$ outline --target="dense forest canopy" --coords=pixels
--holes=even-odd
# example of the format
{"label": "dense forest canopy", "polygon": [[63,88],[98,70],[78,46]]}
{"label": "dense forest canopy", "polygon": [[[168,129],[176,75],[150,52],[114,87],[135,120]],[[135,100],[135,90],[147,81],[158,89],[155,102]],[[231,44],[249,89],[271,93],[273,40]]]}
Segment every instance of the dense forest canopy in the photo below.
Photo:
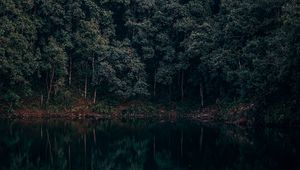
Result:
{"label": "dense forest canopy", "polygon": [[0,0],[0,99],[2,103],[17,103],[24,99],[35,96],[45,96],[45,102],[49,102],[69,91],[73,90],[88,98],[96,100],[104,96],[111,96],[125,99],[145,97],[169,101],[196,100],[203,105],[207,105],[225,101],[246,101],[257,102],[261,104],[279,104],[291,112],[296,112],[300,102],[300,2],[296,0],[100,0],[28,0],[24,1],[14,0]]}

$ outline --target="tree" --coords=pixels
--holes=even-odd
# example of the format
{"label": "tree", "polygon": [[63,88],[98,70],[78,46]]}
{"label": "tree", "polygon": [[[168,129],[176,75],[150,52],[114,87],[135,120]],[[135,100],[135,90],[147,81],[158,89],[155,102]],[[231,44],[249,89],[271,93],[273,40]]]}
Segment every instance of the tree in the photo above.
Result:
{"label": "tree", "polygon": [[47,98],[46,102],[49,103],[51,96],[52,93],[56,94],[60,88],[64,86],[65,80],[66,79],[64,79],[67,74],[67,58],[66,54],[64,50],[54,37],[50,37],[46,44],[43,48],[42,51],[42,55],[41,72],[43,72],[45,76],[46,82],[47,94]]}
{"label": "tree", "polygon": [[1,8],[0,13],[0,72],[0,91],[1,95],[0,100],[4,100],[13,103],[20,99],[20,95],[25,96],[29,96],[31,92],[31,85],[30,78],[36,70],[38,65],[39,56],[36,54],[35,45],[37,38],[37,32],[35,24],[30,15],[28,15],[27,11],[23,11],[23,5],[28,7],[26,10],[32,9],[32,1],[25,2],[19,6],[13,1],[7,0],[0,3]]}

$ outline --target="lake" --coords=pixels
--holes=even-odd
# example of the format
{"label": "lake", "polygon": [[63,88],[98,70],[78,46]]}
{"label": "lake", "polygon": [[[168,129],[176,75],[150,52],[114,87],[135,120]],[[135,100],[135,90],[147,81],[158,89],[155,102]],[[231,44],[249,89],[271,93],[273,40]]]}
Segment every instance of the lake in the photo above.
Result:
{"label": "lake", "polygon": [[0,123],[0,170],[13,169],[31,170],[38,169],[94,170],[98,169],[102,170],[138,170],[142,169],[149,170],[183,170],[187,169],[196,170],[201,169],[208,170],[239,169],[243,170],[264,169],[275,170],[279,169],[292,170],[300,170],[300,129],[260,128],[251,128],[223,125],[204,125],[187,121],[171,122],[143,121],[119,121],[115,120],[95,121],[61,121],[57,120],[17,121],[2,121]]}

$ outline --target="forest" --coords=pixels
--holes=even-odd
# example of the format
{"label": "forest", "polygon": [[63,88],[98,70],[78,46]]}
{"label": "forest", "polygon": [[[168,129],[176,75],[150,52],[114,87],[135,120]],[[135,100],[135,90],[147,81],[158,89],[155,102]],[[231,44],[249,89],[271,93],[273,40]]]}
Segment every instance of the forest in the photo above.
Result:
{"label": "forest", "polygon": [[259,120],[267,114],[271,122],[282,121],[290,123],[300,123],[300,1],[296,0],[98,0],[0,0],[0,111],[5,112],[25,105],[24,101],[37,101],[44,105],[66,102],[69,96],[77,95],[95,103],[105,99],[126,101],[135,100],[144,100],[162,103],[196,103],[201,107],[232,103],[249,103],[254,104],[256,113],[251,115]]}

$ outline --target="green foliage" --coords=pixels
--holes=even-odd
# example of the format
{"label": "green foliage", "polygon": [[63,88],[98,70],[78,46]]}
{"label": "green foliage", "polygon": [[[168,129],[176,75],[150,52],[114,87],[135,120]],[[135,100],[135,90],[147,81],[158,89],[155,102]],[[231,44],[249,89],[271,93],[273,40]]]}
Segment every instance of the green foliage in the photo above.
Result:
{"label": "green foliage", "polygon": [[150,115],[155,115],[159,113],[159,111],[158,106],[152,103],[148,102],[144,102],[140,103],[135,103],[131,105],[125,110],[124,109],[123,114],[128,115],[135,115],[139,114]]}
{"label": "green foliage", "polygon": [[2,108],[2,111],[6,113],[10,113],[14,111],[14,107],[15,109],[18,105],[19,107],[20,101],[20,96],[18,95],[14,92],[9,90],[9,91],[5,93],[2,97],[2,101],[0,100],[1,102],[6,103]]}
{"label": "green foliage", "polygon": [[174,109],[181,114],[192,113],[192,112],[200,109],[201,107],[198,101],[186,101],[182,102],[179,102],[172,104],[176,106],[175,108],[168,108],[170,109]]}
{"label": "green foliage", "polygon": [[101,101],[99,102],[96,103],[98,104],[93,105],[92,108],[93,111],[99,113],[106,114],[110,114],[115,112],[116,110],[114,106],[112,106],[105,102]]}
{"label": "green foliage", "polygon": [[42,94],[47,97],[47,103],[55,100],[63,93],[61,89],[76,89],[77,93],[96,100],[101,96],[108,96],[125,100],[150,96],[161,101],[195,100],[200,101],[202,105],[216,104],[220,101],[229,102],[243,100],[255,102],[259,105],[273,105],[278,101],[285,101],[289,108],[290,112],[299,112],[300,66],[299,54],[300,38],[299,5],[298,1],[278,0],[262,0],[258,1],[246,0],[225,0],[221,1],[209,0],[198,1],[194,0],[168,0],[108,0],[102,1],[86,0],[60,1],[32,0],[24,2],[13,0],[0,1],[0,100],[6,102],[23,100],[35,93]]}
{"label": "green foliage", "polygon": [[71,109],[74,104],[76,103],[76,99],[79,97],[74,95],[74,94],[75,93],[66,89],[62,89],[64,90],[59,90],[61,91],[57,93],[55,97],[55,101],[54,99],[51,103],[51,105],[58,106],[59,106],[65,109]]}

